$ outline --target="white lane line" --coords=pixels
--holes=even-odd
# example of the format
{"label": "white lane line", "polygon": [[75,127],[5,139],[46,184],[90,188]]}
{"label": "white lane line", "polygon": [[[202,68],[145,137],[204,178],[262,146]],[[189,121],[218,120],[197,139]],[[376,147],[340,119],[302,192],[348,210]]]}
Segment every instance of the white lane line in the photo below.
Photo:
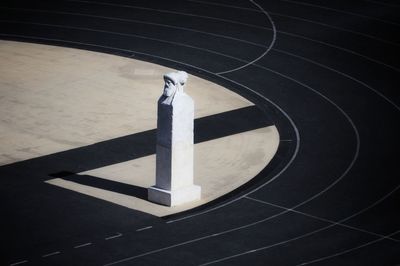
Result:
{"label": "white lane line", "polygon": [[343,28],[328,24],[311,20],[297,17],[284,14],[280,13],[270,12],[271,15],[283,17],[288,18],[295,20],[302,21],[313,24],[341,31],[350,33],[356,35],[362,36],[371,39],[381,42],[396,46],[400,46],[400,43],[395,42],[384,39],[368,34]]}
{"label": "white lane line", "polygon": [[113,235],[105,238],[105,240],[109,240],[120,237],[123,235],[120,233],[115,234],[117,235]]}
{"label": "white lane line", "polygon": [[263,53],[253,60],[241,66],[229,70],[223,71],[217,73],[215,74],[220,75],[230,73],[244,68],[248,66],[253,64],[258,61],[266,55],[272,48],[275,43],[276,39],[276,28],[274,22],[271,17],[265,9],[264,9],[257,3],[253,0],[250,0],[250,2],[259,8],[265,15],[268,19],[271,24],[273,36],[272,35],[272,40],[267,48]]}
{"label": "white lane line", "polygon": [[240,25],[250,27],[262,29],[265,29],[265,27],[252,24],[245,23],[227,19],[224,19],[216,17],[212,17],[194,14],[167,10],[150,8],[139,6],[120,4],[118,4],[94,1],[74,0],[66,0],[64,1],[71,2],[84,3],[93,5],[98,5],[111,6],[125,8],[144,10],[157,12],[161,13],[165,13],[179,15],[193,17],[218,21],[226,22],[232,24]]}
{"label": "white lane line", "polygon": [[245,198],[259,203],[275,207],[286,210],[289,212],[291,212],[299,214],[318,220],[329,223],[333,225],[336,225],[354,230],[382,238],[386,238],[393,241],[398,242],[400,242],[399,240],[392,238],[384,236],[384,235],[373,232],[356,227],[355,227],[338,222],[334,221],[324,218],[313,215],[299,211],[289,208],[284,207],[276,204],[271,203],[261,200],[247,196]]}
{"label": "white lane line", "polygon": [[171,246],[166,247],[144,253],[134,256],[128,257],[120,260],[114,261],[103,265],[106,266],[115,265],[120,263],[132,260],[136,258],[141,257],[152,254],[160,252],[166,250],[176,247],[191,243],[196,242],[200,240],[208,238],[213,236],[205,236],[207,237],[203,237],[191,240],[181,243],[176,244]]}
{"label": "white lane line", "polygon": [[[330,224],[330,225],[318,229],[304,234],[296,237],[279,242],[267,246],[261,247],[251,251],[252,252],[264,250],[291,242],[304,238],[323,231],[328,229],[334,226],[334,224]],[[367,211],[382,202],[394,193],[400,188],[400,184],[397,187],[372,204],[361,210],[349,216],[337,222],[342,223],[358,215]],[[227,260],[248,254],[251,252],[247,251],[245,252],[244,252],[225,257],[202,264],[203,265],[207,265]],[[278,216],[284,213],[290,212],[288,211],[283,211],[282,213],[278,213]],[[386,237],[390,237],[396,234],[398,232],[396,232],[392,234]],[[398,241],[400,240],[395,239]]]}
{"label": "white lane line", "polygon": [[289,52],[274,48],[273,50],[279,53],[285,54],[299,59],[329,70],[345,77],[369,89],[382,98],[394,107],[399,111],[400,111],[400,107],[397,105],[391,100],[383,94],[377,90],[367,84],[366,83],[355,78],[354,77],[335,69],[321,63],[319,63],[310,59],[297,55]]}
{"label": "white lane line", "polygon": [[360,17],[367,19],[378,21],[379,21],[383,23],[389,24],[397,26],[400,26],[400,24],[394,22],[373,17],[357,13],[347,11],[333,8],[319,5],[308,3],[298,1],[290,0],[281,0],[279,1],[300,5],[315,7],[316,8],[328,10],[349,15]]}
{"label": "white lane line", "polygon": [[[397,72],[400,72],[400,69],[397,68],[380,61],[361,54],[349,49],[321,41],[296,34],[277,30],[277,34],[278,33],[296,38],[303,39],[312,42],[327,46],[344,52],[352,54],[359,57],[364,58],[364,59],[389,68]],[[261,28],[265,30],[272,30],[271,28],[259,26],[255,26],[250,24],[246,24],[246,26],[257,28]],[[7,9],[23,10],[25,9],[0,7],[0,8]],[[72,0],[68,0],[66,1],[77,2],[86,2],[84,1]],[[264,46],[259,44],[253,43],[255,46],[264,47],[266,46]],[[2,34],[3,36],[7,35],[11,36],[13,34]],[[65,40],[63,41],[65,42],[69,42],[71,41]],[[110,49],[115,49],[114,47],[110,47]],[[212,35],[218,36],[218,34],[214,34]],[[190,13],[185,15],[190,16]],[[224,35],[219,35],[220,38]],[[245,41],[245,42],[250,43],[252,42]],[[231,21],[232,24],[235,21]],[[92,46],[95,44],[89,44]],[[244,24],[242,23],[236,23],[239,24]],[[182,15],[184,14],[186,13],[182,13]],[[111,19],[113,18],[109,18],[107,19]],[[211,20],[211,17],[207,17],[210,18]],[[78,14],[80,13],[75,13]],[[189,30],[191,29],[186,29]],[[236,38],[231,38],[234,39]],[[135,52],[138,53],[140,52]],[[165,59],[168,60],[170,59]],[[241,59],[236,59],[239,60]],[[244,61],[247,62],[249,61]]]}
{"label": "white lane line", "polygon": [[[212,235],[208,235],[203,237],[177,244],[171,246],[141,254],[114,262],[106,265],[111,265],[130,260],[139,257],[158,252],[164,250],[179,246],[198,241],[212,237]],[[222,78],[236,84],[249,91],[254,93],[272,104],[285,114],[291,123],[293,122],[291,118],[277,105],[273,102],[259,93],[242,84],[219,75],[216,75]],[[262,220],[251,223],[246,225],[218,233],[223,234],[235,231],[255,225],[266,221],[287,212],[286,210],[282,212]],[[195,68],[200,69],[210,74],[216,74],[207,70],[188,64],[184,63],[171,59],[153,55],[147,53],[131,51],[134,57],[134,53],[141,54],[177,63]],[[75,43],[92,46],[106,48],[123,51],[128,51],[125,49],[120,49],[112,47],[108,47],[91,44],[56,39],[42,38],[43,39],[65,42],[66,43]],[[321,228],[321,229],[311,232],[305,235],[309,235],[325,229],[327,228]],[[229,204],[243,198],[241,197],[233,200],[223,205]],[[316,195],[320,195],[335,184],[335,181],[333,184],[323,191]],[[273,180],[269,180],[269,181],[254,190],[254,191],[259,189]],[[281,242],[273,245],[278,245],[293,240],[293,239]],[[289,166],[291,162],[289,162],[282,171],[286,170]],[[297,127],[294,127],[297,136],[299,137]],[[295,156],[292,156],[291,161],[294,160]],[[304,235],[296,238],[300,238],[306,236]],[[298,152],[299,145],[296,148]],[[21,37],[28,38],[25,36],[19,36]],[[299,144],[300,138],[298,138],[298,143]],[[326,99],[330,101],[327,97]],[[316,92],[315,90],[311,89],[312,90]],[[297,152],[294,154],[297,155]],[[322,94],[318,93],[322,96]],[[333,225],[327,226],[329,227]]]}
{"label": "white lane line", "polygon": [[[276,108],[287,118],[293,129],[295,133],[296,137],[296,145],[295,150],[292,155],[292,156],[286,165],[274,176],[266,182],[258,187],[239,197],[233,199],[222,204],[206,210],[204,211],[189,215],[183,217],[168,221],[168,223],[172,223],[180,221],[191,218],[208,213],[226,206],[231,204],[256,191],[264,187],[273,182],[283,174],[290,166],[296,158],[300,148],[300,144],[301,140],[299,131],[296,125],[290,116],[279,106],[261,94],[254,90],[240,83],[230,79],[221,75],[216,75],[219,77],[237,85],[255,94],[268,102]],[[215,74],[210,72],[206,70],[200,69],[210,74]],[[185,65],[189,64],[177,62]],[[194,67],[194,66],[189,65],[189,66]],[[199,69],[200,68],[196,67],[195,68]],[[173,61],[175,60],[169,59]]]}
{"label": "white lane line", "polygon": [[[229,81],[238,85],[246,90],[255,94],[268,102],[276,108],[288,119],[294,130],[297,138],[295,151],[292,156],[289,162],[285,165],[283,169],[267,182],[264,185],[271,182],[276,179],[289,167],[296,157],[298,153],[300,144],[300,137],[298,129],[293,121],[289,115],[278,105],[258,92],[244,85],[225,77],[217,75],[216,74],[205,69],[200,68],[193,65],[171,59],[158,56],[146,53],[134,51],[126,49],[118,48],[113,47],[80,42],[58,39],[48,38],[33,36],[27,36],[15,34],[4,34],[0,33],[0,36],[18,37],[28,39],[52,41],[67,43],[77,44],[87,46],[109,49],[117,51],[131,52],[133,57],[135,54],[140,54],[168,61],[177,63],[193,68],[201,70],[212,75],[215,75],[221,78]],[[199,238],[156,250],[151,251],[146,253],[107,264],[108,265],[112,265],[121,262],[133,259],[134,258],[143,256],[186,244],[202,240],[213,236],[213,235],[209,235],[204,237]],[[214,234],[214,236],[227,233],[233,231],[239,230],[245,228],[258,224],[272,218],[276,216],[275,215],[259,221],[226,231],[220,232],[218,234]],[[234,202],[242,198],[236,198],[231,201],[204,212],[200,214],[202,214],[221,207],[225,206]]]}
{"label": "white lane line", "polygon": [[[289,18],[295,20],[303,21],[317,25],[342,31],[351,33],[357,35],[363,36],[367,38],[397,46],[400,46],[400,43],[398,43],[380,38],[375,36],[360,32],[351,30],[320,22],[303,18],[275,12],[267,12],[271,15],[275,16],[279,16]],[[193,2],[206,5],[223,6],[221,7],[231,8],[250,11],[253,12],[261,13],[263,11],[257,10],[259,9],[248,8],[237,6],[227,5],[223,4],[219,4],[205,1],[191,0],[187,0],[185,1],[192,2]]]}
{"label": "white lane line", "polygon": [[[197,67],[193,65],[171,59],[153,55],[151,54],[113,47],[80,42],[58,39],[31,36],[26,36],[15,34],[4,34],[0,33],[0,36],[20,37],[27,39],[37,39],[49,41],[54,41],[66,43],[78,44],[87,46],[103,48],[110,49],[118,51],[128,52],[135,53],[161,59],[166,60],[197,69],[201,70],[210,74],[215,75],[219,77],[237,85],[254,94],[268,102],[280,111],[288,120],[292,127],[295,132],[296,138],[296,145],[295,150],[292,155],[289,161],[278,173],[260,187],[253,190],[248,193],[249,194],[267,185],[275,180],[292,164],[298,153],[300,145],[300,135],[297,127],[289,115],[279,106],[258,92],[242,84],[223,76],[214,73],[204,69]],[[196,216],[204,214],[223,207],[233,203],[241,199],[241,197],[225,202],[225,203],[198,213],[173,220],[168,221],[167,223],[171,223],[190,218]]]}
{"label": "white lane line", "polygon": [[[231,39],[240,42],[248,43],[248,44],[260,47],[264,47],[264,45],[259,44],[223,35],[217,34],[213,34],[201,31],[193,30],[188,28],[171,26],[167,25],[159,24],[155,23],[143,22],[135,20],[117,19],[119,18],[97,16],[77,13],[62,12],[58,12],[50,10],[25,9],[20,8],[4,8],[7,9],[23,10],[34,11],[45,12],[57,14],[64,14],[82,16],[101,18],[113,20],[119,20],[147,24],[153,24],[159,26],[170,27],[190,31],[196,32],[223,38]],[[380,92],[363,82],[349,75],[325,65],[312,60],[289,52],[274,48],[272,50],[306,61],[321,67],[327,69],[352,80],[364,86],[373,91],[388,102],[395,107],[400,111],[400,107],[393,102]],[[220,53],[219,55],[228,56]]]}
{"label": "white lane line", "polygon": [[[322,191],[300,204],[304,204],[309,201],[317,197],[325,192],[331,188],[343,178],[352,167],[354,163],[358,156],[359,149],[360,143],[358,131],[354,124],[348,115],[338,106],[328,98],[319,92],[308,86],[294,79],[275,71],[262,67],[262,68],[273,72],[279,75],[287,78],[309,89],[319,95],[332,104],[346,117],[353,128],[357,139],[357,148],[354,156],[352,161],[342,175],[330,185]],[[160,251],[178,246],[185,244],[190,243],[211,237],[213,235],[209,235],[204,237],[187,242],[182,243],[172,246],[157,250],[154,250],[146,253],[131,257],[109,264],[107,265],[112,265],[118,263],[130,260],[139,257],[155,253]],[[216,75],[238,85],[248,90],[260,95],[268,101],[271,101],[260,94],[249,88],[237,82],[224,77],[219,75]],[[263,220],[237,228],[227,231],[222,232],[226,233],[238,230],[266,221],[264,218]],[[168,59],[148,54],[148,55],[166,60],[178,62],[175,60]],[[282,214],[288,211],[285,211],[274,216],[270,217],[266,219],[272,219],[272,218]],[[253,192],[259,189],[268,183],[267,181],[266,183],[255,189]],[[237,200],[242,198],[233,199],[229,204]],[[188,65],[187,63],[177,62],[186,65]],[[209,73],[211,72],[204,70],[202,70]],[[200,68],[190,65],[189,65],[196,68]],[[203,214],[205,212],[198,214],[197,215]],[[219,209],[222,206],[218,206]]]}
{"label": "white lane line", "polygon": [[[147,24],[178,29],[195,32],[218,37],[230,39],[240,42],[248,43],[248,44],[260,47],[264,47],[264,45],[259,44],[240,39],[218,34],[214,34],[207,32],[195,30],[189,28],[179,27],[174,26],[155,23],[139,21],[137,20],[123,19],[111,17],[96,16],[87,14],[76,13],[64,12],[60,12],[49,10],[25,9],[14,8],[17,10],[23,10],[44,12],[53,13],[82,16],[94,17],[99,18],[115,20],[119,20],[131,22]],[[373,91],[381,97],[400,110],[400,108],[389,99],[381,93],[363,82],[355,78],[337,70],[317,62],[304,57],[293,54],[279,49],[273,48],[272,50],[292,56],[319,66],[330,70],[346,77],[364,86]],[[207,4],[222,5],[203,1],[191,1],[195,2],[199,2]],[[257,9],[251,9],[258,12],[263,12]],[[313,23],[317,23],[313,21],[305,20]],[[221,6],[227,6],[226,4]],[[400,44],[394,43],[392,43],[398,45]],[[232,7],[231,5],[227,7]],[[296,16],[292,18],[297,18]]]}
{"label": "white lane line", "polygon": [[395,235],[400,232],[400,230],[399,230],[383,237],[363,244],[337,253],[334,253],[334,254],[322,257],[309,261],[301,263],[295,266],[314,264],[312,263],[314,263],[322,261],[328,259],[346,254],[356,250],[360,249],[378,242],[391,237]]}
{"label": "white lane line", "polygon": [[391,65],[389,65],[383,62],[369,57],[349,49],[332,44],[321,41],[296,34],[288,32],[281,31],[277,31],[278,33],[296,38],[303,39],[312,42],[320,44],[339,50],[343,51],[347,53],[352,54],[365,59],[367,60],[386,67],[391,69],[397,72],[400,72],[400,69],[395,67]]}
{"label": "white lane line", "polygon": [[42,254],[42,258],[44,258],[52,256],[57,255],[61,253],[60,251],[56,251],[54,252],[43,255]]}
{"label": "white lane line", "polygon": [[[351,126],[355,135],[356,141],[356,147],[355,152],[351,161],[348,166],[345,170],[337,179],[324,189],[318,193],[306,200],[293,207],[293,209],[303,205],[316,198],[330,189],[343,179],[352,168],[356,161],[359,155],[360,147],[361,143],[360,142],[360,136],[357,128],[353,121],[347,113],[339,106],[329,98],[320,92],[304,83],[297,80],[279,72],[263,66],[255,64],[254,66],[264,69],[270,72],[282,77],[295,83],[315,93],[335,107],[347,120]],[[259,190],[261,187],[248,193],[246,196],[255,191]]]}
{"label": "white lane line", "polygon": [[23,264],[28,262],[28,260],[21,260],[23,261],[19,261],[11,264],[8,266],[13,266]]}
{"label": "white lane line", "polygon": [[[113,6],[129,8],[149,10],[152,11],[169,13],[182,15],[184,16],[199,17],[213,20],[222,21],[234,24],[242,25],[250,27],[263,29],[266,30],[271,30],[273,29],[263,26],[259,26],[252,24],[243,23],[231,20],[222,19],[214,17],[202,16],[198,15],[172,11],[161,10],[157,9],[147,8],[136,6],[107,3],[94,1],[72,0],[65,0],[71,2],[77,2],[93,4]],[[372,59],[367,56],[363,55],[351,50],[331,44],[327,43],[303,36],[287,32],[277,30],[277,32],[282,34],[299,38],[318,43],[338,49],[358,56],[366,59],[375,63],[383,65],[396,71],[396,72],[400,72],[400,69],[384,63],[378,60]],[[286,1],[282,0],[280,1]]]}
{"label": "white lane line", "polygon": [[[25,11],[39,13],[59,14],[64,15],[78,16],[94,18],[108,20],[120,21],[125,22],[140,24],[157,26],[167,28],[175,29],[192,32],[198,33],[215,37],[217,37],[244,43],[255,46],[265,48],[265,45],[256,43],[249,41],[225,35],[218,34],[189,28],[171,25],[163,24],[152,22],[143,21],[131,19],[125,19],[116,17],[102,16],[80,13],[76,13],[60,11],[50,10],[38,9],[18,8],[6,7],[0,6],[0,9],[20,11]],[[267,28],[266,30],[272,30]]]}
{"label": "white lane line", "polygon": [[[337,184],[347,173],[352,167],[356,160],[358,156],[359,149],[360,143],[358,131],[354,124],[348,115],[338,106],[328,98],[319,92],[308,86],[307,85],[287,76],[280,73],[264,67],[258,66],[264,69],[271,71],[271,72],[286,78],[295,82],[314,92],[332,104],[347,118],[349,122],[352,126],[356,136],[357,140],[357,148],[354,156],[352,161],[342,175],[338,178],[326,188],[307,200],[302,202],[294,207],[295,208],[305,204],[310,201],[324,193],[331,188]],[[171,223],[176,221],[185,219],[203,214],[222,207],[232,203],[260,189],[268,184],[278,177],[278,175],[262,185],[254,189],[248,193],[242,196],[220,205],[200,213],[189,216],[184,217],[174,220],[168,222]],[[253,92],[266,100],[278,108],[280,107],[278,106],[260,94],[249,88],[237,82],[224,77],[219,75],[218,76],[225,79],[237,84],[248,90]],[[291,160],[279,174],[285,170],[291,163],[295,156],[292,156]],[[298,136],[298,140],[297,144],[301,141],[296,126],[296,135]],[[296,148],[295,155],[297,155],[298,150],[299,146],[298,144]],[[287,118],[291,121],[290,117],[288,115]],[[168,59],[167,60],[174,61],[176,60]],[[207,72],[211,73],[206,70],[202,70]],[[282,109],[279,110],[284,113]],[[158,57],[157,55],[152,57]],[[183,62],[177,62],[182,63]]]}
{"label": "white lane line", "polygon": [[96,32],[122,36],[138,38],[153,41],[184,47],[192,49],[199,50],[231,59],[237,61],[244,63],[249,62],[246,60],[231,56],[226,54],[211,50],[195,46],[185,44],[178,42],[168,41],[161,39],[143,36],[142,35],[122,33],[102,30],[90,28],[70,26],[54,24],[41,23],[31,22],[27,22],[12,20],[0,20],[0,22],[12,23],[17,24],[36,25],[50,27],[78,30]]}
{"label": "white lane line", "polygon": [[136,230],[136,232],[138,232],[146,230],[153,228],[153,226],[146,226],[148,227],[141,228]]}
{"label": "white lane line", "polygon": [[76,249],[84,247],[91,245],[93,244],[90,242],[87,243],[82,244],[75,246],[74,245],[74,249]]}
{"label": "white lane line", "polygon": [[[337,184],[341,180],[346,176],[353,166],[359,155],[360,143],[360,139],[358,131],[354,123],[347,113],[340,107],[335,103],[327,97],[318,91],[303,83],[295,79],[281,73],[265,67],[255,64],[253,65],[263,69],[285,78],[294,82],[312,91],[318,95],[323,98],[338,109],[344,116],[348,121],[352,127],[355,134],[356,140],[356,150],[352,160],[349,165],[339,178],[338,178],[326,188],[305,201],[294,207],[294,208],[303,205],[319,196],[327,191]],[[220,208],[226,205],[223,204],[208,210],[204,212],[198,213],[187,217],[193,217],[213,210],[216,208]],[[269,181],[245,195],[245,196],[260,189],[267,184],[273,181],[273,179],[269,180]],[[239,83],[229,79],[225,77],[225,79],[231,81],[229,82],[235,83],[251,91],[256,92],[245,86]],[[180,220],[186,219],[186,217],[175,219],[168,222],[171,223]],[[230,203],[240,199],[240,197],[235,199],[227,203]],[[224,78],[223,76],[216,74],[218,77]],[[175,60],[168,59],[167,60],[173,61]],[[208,72],[210,71],[202,70]]]}
{"label": "white lane line", "polygon": [[[177,244],[173,246],[168,247],[157,250],[154,250],[143,254],[128,258],[109,264],[107,265],[112,265],[121,262],[125,261],[130,260],[139,256],[143,256],[161,251],[167,249],[178,246],[198,241],[212,236],[206,236],[204,237]],[[130,51],[133,53],[135,53],[134,51],[124,49],[120,49],[113,47],[102,46],[91,44],[85,43],[75,42],[64,40],[44,38],[35,38],[40,39],[43,39],[57,41],[61,41],[67,43],[76,43],[84,45],[99,47],[122,51]],[[270,247],[278,245],[292,241],[318,232],[326,229],[332,226],[332,225],[319,229],[301,236],[284,241],[268,246]],[[200,69],[198,67],[184,63],[171,59],[161,57],[145,53],[139,52],[135,52],[137,53],[146,55],[178,63],[195,68]],[[265,99],[269,102],[283,111],[281,108],[271,101],[260,94],[254,91],[246,86],[236,82],[230,79],[231,82],[235,83],[248,90],[251,91]],[[364,209],[341,221],[342,222],[370,208],[379,202],[379,201],[371,205]],[[256,224],[254,223],[249,225],[245,225],[243,228]],[[204,69],[201,69],[204,71],[212,74],[214,74]],[[19,35],[19,37],[29,38],[29,37]],[[219,77],[223,78],[229,81],[229,79],[222,76]],[[276,215],[277,216],[283,213],[287,212],[287,210]],[[391,193],[390,193],[385,196],[382,200]],[[266,218],[270,219],[275,216]],[[254,252],[257,250],[253,250],[250,252]],[[288,117],[291,122],[293,121]],[[259,221],[255,223],[263,222]],[[264,249],[268,247],[263,247]],[[298,131],[295,132],[298,134]],[[282,113],[286,114],[285,112]],[[294,157],[291,158],[294,159]],[[288,165],[285,166],[288,167]],[[36,37],[31,37],[32,38]]]}
{"label": "white lane line", "polygon": [[[106,47],[97,45],[81,43],[79,44],[94,46],[100,47],[113,49],[116,50],[125,51],[129,51],[129,50],[115,48],[113,47]],[[178,62],[174,60],[159,57],[160,58],[166,60]],[[40,37],[38,38],[36,37],[36,40],[37,39],[42,39],[53,40],[55,39],[41,38]],[[72,41],[60,40],[55,40],[58,41],[62,41],[68,43],[68,42],[72,43],[70,42]],[[150,56],[156,57],[158,56],[156,56],[149,54],[141,53],[140,54],[144,54]],[[30,38],[26,36],[25,36],[21,36],[19,37]],[[185,63],[180,62],[177,63],[179,63],[183,64]],[[134,53],[136,52],[133,51],[130,52]],[[72,42],[73,43],[78,43],[76,42]],[[34,39],[35,37],[32,37]],[[188,64],[184,64],[186,65],[188,65]],[[139,54],[137,51],[136,53],[138,53]],[[205,71],[208,72],[210,71]],[[14,36],[16,36],[15,34]],[[192,67],[194,67],[193,65]]]}
{"label": "white lane line", "polygon": [[[263,247],[247,251],[218,259],[198,265],[202,266],[214,264],[220,262],[225,261],[242,256],[252,253],[257,252],[271,248],[279,245],[286,244],[289,242],[300,239],[313,234],[324,230],[333,226],[334,225],[330,225],[328,226],[308,233],[285,241],[283,241]],[[345,252],[340,252],[340,255],[351,251],[362,247],[382,240],[392,236],[396,233],[400,231],[400,230],[392,234],[385,236],[385,238],[380,238],[358,247],[350,250],[346,250]],[[320,260],[327,259],[328,258],[324,258]],[[305,265],[304,263],[301,265]],[[337,256],[339,255],[334,255]]]}

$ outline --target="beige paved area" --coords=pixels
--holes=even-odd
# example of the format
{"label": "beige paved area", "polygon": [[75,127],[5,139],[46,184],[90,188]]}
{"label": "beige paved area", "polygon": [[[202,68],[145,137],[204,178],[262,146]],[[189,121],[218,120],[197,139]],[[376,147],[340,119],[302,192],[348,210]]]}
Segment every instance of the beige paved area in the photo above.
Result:
{"label": "beige paved area", "polygon": [[[43,45],[4,41],[0,41],[0,165],[37,157],[151,129],[156,128],[156,102],[162,91],[163,84],[162,75],[172,69],[149,63],[116,56],[74,49]],[[205,142],[195,145],[195,183],[202,186],[202,200],[194,203],[172,208],[160,206],[134,197],[83,185],[59,178],[48,180],[48,183],[121,205],[160,216],[170,214],[194,207],[214,199],[236,188],[249,180],[265,167],[275,153],[279,142],[279,136],[275,127],[271,126]],[[195,117],[202,117],[252,105],[249,101],[222,87],[194,76],[189,76],[186,92],[195,100]],[[153,155],[126,162],[92,170],[81,174],[88,174],[98,177],[143,187],[149,187],[155,183],[155,156]]]}

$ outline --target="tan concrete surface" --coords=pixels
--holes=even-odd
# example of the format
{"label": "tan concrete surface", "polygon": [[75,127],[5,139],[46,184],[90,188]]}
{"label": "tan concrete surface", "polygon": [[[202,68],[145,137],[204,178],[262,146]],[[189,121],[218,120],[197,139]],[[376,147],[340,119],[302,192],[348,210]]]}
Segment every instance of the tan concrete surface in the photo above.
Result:
{"label": "tan concrete surface", "polygon": [[[7,41],[0,41],[0,165],[6,164],[91,144],[98,142],[155,128],[156,124],[156,102],[162,91],[163,85],[162,74],[173,70],[158,65],[116,56],[67,48]],[[48,183],[131,208],[161,216],[185,210],[212,200],[234,189],[248,181],[266,166],[275,153],[279,142],[279,136],[276,128],[272,126],[210,141],[195,145],[195,183],[202,186],[202,200],[194,203],[172,208],[161,206],[134,197],[83,185],[62,179],[51,179]],[[196,118],[249,106],[253,103],[218,85],[190,75],[186,88],[187,93],[195,100],[195,114]],[[119,182],[148,187],[155,183],[155,156],[153,155],[122,163],[112,165],[82,173]]]}

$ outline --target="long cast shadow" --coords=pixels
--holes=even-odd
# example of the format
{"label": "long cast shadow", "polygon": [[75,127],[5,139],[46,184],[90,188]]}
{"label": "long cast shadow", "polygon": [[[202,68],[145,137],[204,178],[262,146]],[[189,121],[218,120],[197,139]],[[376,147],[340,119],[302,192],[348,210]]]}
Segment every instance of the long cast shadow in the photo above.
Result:
{"label": "long cast shadow", "polygon": [[103,189],[109,191],[120,193],[125,195],[132,196],[142,199],[147,200],[147,189],[139,186],[117,182],[97,177],[89,175],[81,175],[70,172],[63,171],[63,172],[49,175],[55,177],[62,178],[65,180],[70,181],[84,185],[98,188]]}
{"label": "long cast shadow", "polygon": [[[60,171],[69,171],[75,173],[85,171],[150,155],[155,153],[156,137],[156,129],[145,131],[96,143],[94,144],[56,153],[27,160],[3,166],[0,169],[19,167],[24,165],[33,163],[51,167],[57,164]],[[266,115],[255,106],[250,106],[201,118],[195,119],[194,124],[194,142],[199,143],[253,130],[264,127],[271,126],[272,122],[266,117]]]}
{"label": "long cast shadow", "polygon": [[[25,182],[28,177],[30,182],[39,178],[44,179],[50,176],[55,177],[61,177],[72,181],[121,193],[134,195],[141,198],[145,196],[144,191],[138,188],[127,188],[128,185],[93,177],[78,175],[76,173],[90,170],[154,154],[156,143],[156,129],[146,131],[101,142],[86,146],[73,149],[7,165],[0,167],[0,175],[6,178],[1,180],[11,185],[15,184],[16,178],[21,182]],[[267,119],[265,114],[255,106],[250,106],[201,118],[195,119],[194,128],[195,143],[199,143],[224,137],[272,125],[271,121]]]}

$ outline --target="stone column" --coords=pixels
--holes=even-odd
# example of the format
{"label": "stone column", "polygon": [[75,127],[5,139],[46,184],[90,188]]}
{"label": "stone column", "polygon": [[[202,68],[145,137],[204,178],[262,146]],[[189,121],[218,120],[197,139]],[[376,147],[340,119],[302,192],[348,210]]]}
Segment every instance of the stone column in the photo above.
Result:
{"label": "stone column", "polygon": [[187,79],[187,73],[182,71],[165,74],[164,77],[165,84],[163,94],[158,101],[157,135],[156,158],[156,185],[148,189],[148,200],[168,206],[174,206],[200,199],[201,193],[201,188],[193,184],[193,134],[194,104],[192,98],[183,91],[183,87]]}

